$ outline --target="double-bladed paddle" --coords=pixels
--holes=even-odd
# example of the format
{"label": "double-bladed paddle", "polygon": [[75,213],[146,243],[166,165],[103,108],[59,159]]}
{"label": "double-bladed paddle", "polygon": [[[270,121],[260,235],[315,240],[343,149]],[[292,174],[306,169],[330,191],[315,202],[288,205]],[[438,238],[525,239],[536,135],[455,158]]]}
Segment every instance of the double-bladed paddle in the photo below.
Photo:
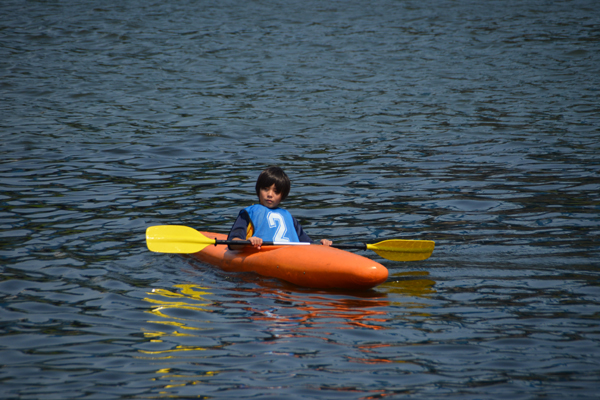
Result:
{"label": "double-bladed paddle", "polygon": [[[177,225],[160,225],[147,228],[146,239],[148,249],[154,252],[188,254],[198,252],[211,245],[251,245],[250,241],[233,241],[212,239],[205,236],[193,228]],[[417,261],[429,258],[434,249],[435,242],[427,240],[413,240],[391,239],[374,244],[333,244],[332,247],[343,249],[372,250],[383,258],[395,261]],[[273,242],[264,241],[262,246],[297,245],[309,245],[309,243]]]}

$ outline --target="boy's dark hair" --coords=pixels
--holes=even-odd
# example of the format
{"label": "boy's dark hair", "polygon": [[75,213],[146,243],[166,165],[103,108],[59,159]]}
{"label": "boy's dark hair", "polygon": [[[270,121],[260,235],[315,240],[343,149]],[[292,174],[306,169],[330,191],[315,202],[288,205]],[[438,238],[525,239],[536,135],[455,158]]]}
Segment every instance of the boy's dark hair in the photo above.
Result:
{"label": "boy's dark hair", "polygon": [[270,187],[274,184],[282,196],[282,202],[288,195],[291,187],[291,183],[289,177],[285,173],[281,167],[271,166],[264,170],[259,176],[257,180],[255,188],[257,196],[259,196],[260,190],[262,188],[266,188]]}

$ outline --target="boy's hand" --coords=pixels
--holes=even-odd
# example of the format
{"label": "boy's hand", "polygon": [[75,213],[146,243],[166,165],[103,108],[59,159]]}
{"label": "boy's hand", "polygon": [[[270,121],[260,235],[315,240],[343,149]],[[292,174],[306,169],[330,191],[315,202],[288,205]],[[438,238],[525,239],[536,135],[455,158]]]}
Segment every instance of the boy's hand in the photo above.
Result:
{"label": "boy's hand", "polygon": [[250,237],[252,238],[248,239],[251,243],[256,249],[260,249],[263,241],[261,238],[257,237]]}
{"label": "boy's hand", "polygon": [[329,240],[325,239],[321,239],[321,244],[325,246],[331,246],[333,242]]}
{"label": "boy's hand", "polygon": [[[257,249],[260,249],[263,241],[261,238],[256,237],[252,237],[247,240],[251,242],[251,245]],[[241,250],[248,245],[233,245],[233,244],[229,247],[233,250]],[[233,238],[234,241],[241,241],[245,239],[236,238]]]}

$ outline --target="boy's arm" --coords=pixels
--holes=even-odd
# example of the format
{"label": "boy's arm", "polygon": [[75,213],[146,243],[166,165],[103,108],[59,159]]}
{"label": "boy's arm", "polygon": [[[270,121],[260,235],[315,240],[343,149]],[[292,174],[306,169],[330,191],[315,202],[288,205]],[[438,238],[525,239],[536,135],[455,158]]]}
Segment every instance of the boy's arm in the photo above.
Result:
{"label": "boy's arm", "polygon": [[295,229],[300,242],[305,242],[312,243],[312,239],[310,238],[308,234],[305,233],[300,223],[293,217],[292,218],[294,223],[294,227]]}
{"label": "boy's arm", "polygon": [[[257,237],[253,237],[247,238],[248,234],[248,227],[250,224],[250,217],[246,211],[242,210],[239,215],[230,231],[228,236],[228,240],[249,240],[256,249],[260,249],[263,241],[262,239]],[[238,250],[242,249],[247,246],[244,244],[242,245],[228,245],[229,250]]]}
{"label": "boy's arm", "polygon": [[[242,210],[239,214],[230,231],[227,240],[246,240],[247,229],[250,221],[248,213]],[[241,248],[244,246],[234,246],[234,249],[230,244],[228,249],[232,250]]]}

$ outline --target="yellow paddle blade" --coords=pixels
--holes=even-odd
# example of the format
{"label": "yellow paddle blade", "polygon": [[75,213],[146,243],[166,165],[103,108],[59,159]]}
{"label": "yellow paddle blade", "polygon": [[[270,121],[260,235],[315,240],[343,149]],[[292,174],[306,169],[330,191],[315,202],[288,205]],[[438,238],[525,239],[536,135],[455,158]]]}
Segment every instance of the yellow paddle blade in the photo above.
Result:
{"label": "yellow paddle blade", "polygon": [[435,247],[435,242],[427,240],[410,240],[392,239],[373,244],[367,244],[367,249],[372,250],[383,258],[395,261],[415,261],[424,260],[430,257]]}
{"label": "yellow paddle blade", "polygon": [[150,251],[164,253],[172,253],[187,254],[199,252],[207,246],[215,244],[215,239],[210,239],[194,229],[189,227],[176,225],[162,225],[160,226],[152,226],[146,229],[146,238],[147,246]]}

